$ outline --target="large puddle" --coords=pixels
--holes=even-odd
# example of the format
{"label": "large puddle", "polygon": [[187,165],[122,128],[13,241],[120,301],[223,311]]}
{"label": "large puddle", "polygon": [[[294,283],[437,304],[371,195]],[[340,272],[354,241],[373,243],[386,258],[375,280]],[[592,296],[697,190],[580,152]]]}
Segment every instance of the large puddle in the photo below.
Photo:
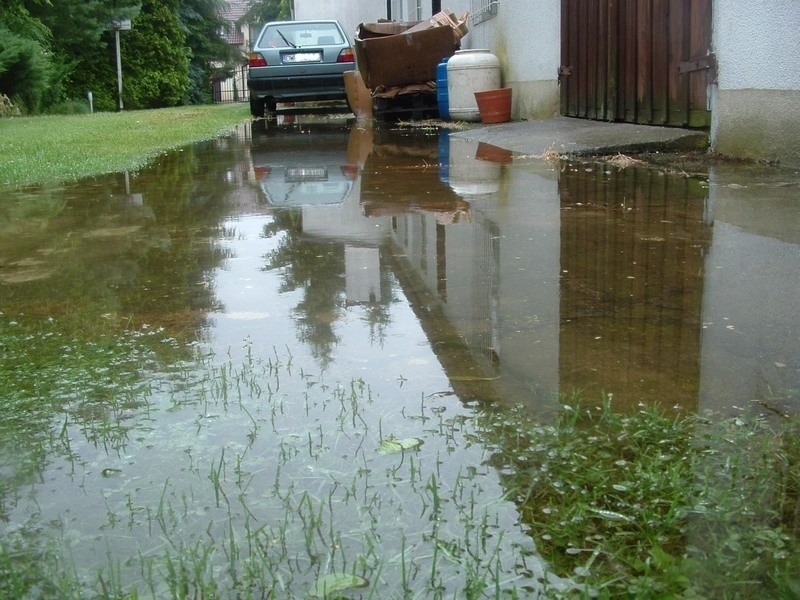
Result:
{"label": "large puddle", "polygon": [[73,559],[82,578],[98,566],[124,585],[135,583],[159,598],[172,592],[147,570],[148,560],[176,548],[191,564],[172,565],[176,573],[198,571],[219,582],[241,567],[257,573],[277,596],[313,592],[326,574],[357,571],[395,590],[424,590],[450,598],[469,572],[535,591],[570,585],[543,562],[487,456],[496,450],[468,420],[477,405],[518,405],[546,423],[566,396],[578,392],[590,403],[608,397],[621,412],[652,402],[680,412],[796,414],[800,381],[800,188],[796,174],[715,168],[702,178],[638,167],[518,157],[454,133],[404,128],[367,128],[342,120],[285,117],[246,125],[232,135],[164,156],[146,170],[50,188],[5,194],[0,205],[0,335],[5,405],[0,441],[0,534],[29,550],[55,544]]}

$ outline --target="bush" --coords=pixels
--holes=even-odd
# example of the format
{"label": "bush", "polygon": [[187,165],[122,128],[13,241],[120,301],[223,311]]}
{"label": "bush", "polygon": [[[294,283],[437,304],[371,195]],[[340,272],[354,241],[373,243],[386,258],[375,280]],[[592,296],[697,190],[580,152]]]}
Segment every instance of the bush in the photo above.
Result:
{"label": "bush", "polygon": [[88,100],[68,100],[53,105],[46,110],[47,114],[60,115],[88,114],[90,111]]}
{"label": "bush", "polygon": [[125,58],[126,69],[123,90],[124,106],[130,109],[160,108],[179,105],[187,92],[189,85],[189,59],[186,38],[175,10],[174,0],[143,0],[141,11],[134,21],[134,27],[122,38],[122,54]]}
{"label": "bush", "polygon": [[14,102],[23,106],[27,112],[32,113],[37,111],[48,88],[49,72],[46,52],[39,42],[24,38],[0,26],[0,94],[4,94]]}
{"label": "bush", "polygon": [[208,104],[212,103],[211,86],[208,82],[206,70],[199,68],[195,65],[189,65],[189,85],[186,93],[183,99],[184,104]]}

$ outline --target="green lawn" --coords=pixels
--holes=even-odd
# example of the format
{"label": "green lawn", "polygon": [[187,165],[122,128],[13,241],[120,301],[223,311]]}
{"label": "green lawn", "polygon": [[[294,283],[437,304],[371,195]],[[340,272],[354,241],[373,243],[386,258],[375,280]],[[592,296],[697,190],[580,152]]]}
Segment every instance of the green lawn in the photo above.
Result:
{"label": "green lawn", "polygon": [[101,113],[78,115],[23,117],[0,119],[0,188],[8,189],[67,181],[100,174],[141,168],[156,156],[168,150],[194,142],[215,137],[249,118],[248,105],[238,104],[183,107],[113,113]]}

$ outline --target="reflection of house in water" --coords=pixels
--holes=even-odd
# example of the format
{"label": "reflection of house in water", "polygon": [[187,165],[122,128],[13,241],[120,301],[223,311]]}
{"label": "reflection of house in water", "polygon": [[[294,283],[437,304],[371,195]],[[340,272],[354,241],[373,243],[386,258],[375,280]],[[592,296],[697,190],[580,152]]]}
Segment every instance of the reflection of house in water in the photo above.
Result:
{"label": "reflection of house in water", "polygon": [[[443,182],[448,167],[429,140],[397,136],[394,140],[387,131],[384,139],[378,140],[367,160],[362,178],[361,204],[366,215],[391,215],[392,249],[385,256],[421,323],[457,394],[463,399],[499,400],[496,386],[497,306],[498,281],[497,228],[481,214],[472,211],[468,197],[459,194]],[[491,184],[498,184],[495,176]]]}
{"label": "reflection of house in water", "polygon": [[560,386],[562,390],[579,389],[600,393],[615,393],[625,405],[643,401],[678,403],[686,408],[696,409],[699,385],[701,316],[703,293],[704,260],[710,245],[710,228],[704,220],[707,191],[697,179],[670,177],[651,169],[629,169],[611,176],[601,169],[572,168],[562,172],[558,181],[562,207],[561,231]]}
{"label": "reflection of house in water", "polygon": [[[330,132],[330,145],[319,136],[270,134],[253,148],[254,171],[273,165],[261,186],[267,197],[277,197],[270,179],[313,159],[338,174],[340,164],[357,166],[348,193],[337,202],[303,203],[293,209],[301,215],[301,235],[342,241],[344,249],[345,291],[348,304],[384,305],[393,294],[386,286],[389,270],[400,284],[460,398],[524,403],[539,411],[559,405],[558,392],[583,391],[587,401],[599,401],[602,393],[613,393],[617,405],[634,406],[641,401],[656,401],[696,409],[699,395],[704,263],[710,242],[705,188],[695,179],[669,177],[651,170],[567,166],[561,170],[538,160],[505,169],[509,153],[445,133],[439,143],[418,133],[354,128],[347,132]],[[301,146],[316,139],[313,152]]]}
{"label": "reflection of house in water", "polygon": [[757,180],[741,165],[716,165],[710,172],[710,200],[714,221],[714,242],[707,259],[703,315],[701,400],[704,408],[718,409],[730,406],[732,398],[742,407],[758,400],[772,412],[798,414],[797,394],[800,389],[800,292],[800,208],[798,204],[798,183],[788,180],[786,171],[774,170],[767,175],[762,172]]}
{"label": "reflection of house in water", "polygon": [[446,297],[446,225],[457,223],[469,223],[471,219],[470,205],[440,181],[436,148],[424,140],[403,138],[394,139],[386,132],[383,139],[377,141],[365,164],[360,201],[364,214],[368,216],[391,216],[391,237],[404,249],[405,261],[411,264],[426,286],[437,290],[441,296]]}
{"label": "reflection of house in water", "polygon": [[[475,247],[473,236],[481,237],[487,253],[473,272],[482,278],[494,260],[492,249],[497,237],[488,230],[485,217],[474,223],[468,202],[441,181],[437,150],[427,139],[355,126],[348,131],[329,124],[297,123],[284,123],[274,129],[264,126],[254,133],[251,153],[253,178],[268,206],[297,215],[296,230],[305,241],[326,240],[343,244],[344,290],[347,303],[367,305],[374,327],[389,319],[387,307],[395,296],[390,287],[390,272],[398,279],[460,397],[495,398],[491,374],[473,360],[470,347],[484,348],[484,364],[491,368],[492,338],[485,325],[491,321],[491,295],[497,286],[475,285],[456,277],[448,279],[448,261],[459,273],[470,258],[460,254],[445,257],[448,231],[468,234],[469,248]],[[448,299],[450,281],[456,284],[455,298],[467,295],[469,302],[458,306],[476,307],[476,315],[469,320],[475,325],[467,341],[461,328],[454,327],[439,307],[442,299]],[[348,174],[347,185],[339,195],[330,194],[334,182],[344,183],[340,173]],[[390,239],[400,240],[400,250],[392,250]],[[336,277],[338,273],[317,273],[320,278]],[[427,294],[428,284],[436,291],[431,297]]]}
{"label": "reflection of house in water", "polygon": [[[574,168],[558,172],[540,164],[528,169],[502,170],[509,157],[455,136],[449,146],[447,180],[450,190],[470,205],[465,217],[443,224],[434,211],[406,210],[393,218],[394,265],[408,296],[420,298],[418,312],[426,329],[448,331],[446,343],[460,343],[460,359],[451,358],[448,374],[457,380],[492,381],[490,395],[541,407],[555,403],[556,393],[583,390],[588,401],[599,399],[601,393],[613,393],[620,403],[634,405],[641,400],[662,401],[695,409],[698,397],[703,261],[711,232],[704,220],[705,192],[695,180],[668,177],[646,170],[625,170],[613,174]],[[431,174],[418,174],[405,192],[419,197],[429,191],[447,197]],[[367,208],[381,197],[385,203],[388,185],[366,184],[361,199]],[[407,206],[400,192],[393,192],[400,206]]]}
{"label": "reflection of house in water", "polygon": [[381,290],[380,263],[380,253],[378,247],[370,247],[345,245],[345,290],[348,303],[372,303],[381,302],[383,297]]}

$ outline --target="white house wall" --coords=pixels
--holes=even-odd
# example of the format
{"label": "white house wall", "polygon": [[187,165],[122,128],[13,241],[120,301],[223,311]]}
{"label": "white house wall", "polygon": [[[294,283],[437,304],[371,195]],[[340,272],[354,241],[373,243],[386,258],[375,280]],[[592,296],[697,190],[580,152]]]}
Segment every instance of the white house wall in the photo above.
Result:
{"label": "white house wall", "polygon": [[[385,16],[385,3],[375,2],[343,2],[335,0],[294,0],[295,12],[294,16],[296,20],[319,19],[334,19],[340,22],[351,39],[355,36],[356,27],[359,23],[374,21]],[[379,9],[383,5],[383,10]]]}
{"label": "white house wall", "polygon": [[[557,82],[557,73],[560,62],[560,0],[498,0],[496,16],[481,22],[469,21],[469,32],[462,41],[462,48],[487,48],[500,58],[503,85],[513,89],[512,119],[531,119],[550,118],[559,114],[559,92]],[[459,17],[466,11],[473,13],[488,0],[456,0],[445,5]]]}
{"label": "white house wall", "polygon": [[800,30],[800,0],[758,0],[747,2],[739,0],[715,0],[713,7],[713,45],[718,64],[718,85],[712,96],[712,145],[717,152],[768,160],[777,160],[792,165],[800,165]]}
{"label": "white house wall", "polygon": [[[354,39],[357,26],[363,22],[373,22],[387,18],[387,0],[344,1],[340,0],[295,0],[295,19],[299,20],[312,19],[336,19],[341,23],[350,37]],[[431,0],[420,0],[419,11],[416,0],[391,0],[392,19],[397,20],[417,20],[413,17],[419,12],[423,18],[431,16]]]}
{"label": "white house wall", "polygon": [[[399,21],[416,21],[425,19],[432,15],[432,5],[431,0],[391,0],[391,19]],[[387,4],[384,0],[383,5]]]}

